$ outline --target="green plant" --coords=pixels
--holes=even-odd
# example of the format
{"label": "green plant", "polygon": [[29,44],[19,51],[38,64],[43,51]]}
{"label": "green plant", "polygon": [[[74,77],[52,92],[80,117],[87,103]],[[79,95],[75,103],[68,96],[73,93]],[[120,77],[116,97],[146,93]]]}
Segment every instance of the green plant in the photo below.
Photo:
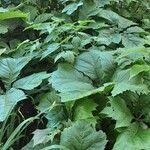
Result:
{"label": "green plant", "polygon": [[34,150],[62,149],[71,150],[102,150],[106,149],[121,150],[146,150],[150,149],[150,49],[150,4],[149,0],[57,0],[49,0],[45,1],[41,0],[1,0],[0,4],[0,105],[0,148],[3,150],[11,149]]}

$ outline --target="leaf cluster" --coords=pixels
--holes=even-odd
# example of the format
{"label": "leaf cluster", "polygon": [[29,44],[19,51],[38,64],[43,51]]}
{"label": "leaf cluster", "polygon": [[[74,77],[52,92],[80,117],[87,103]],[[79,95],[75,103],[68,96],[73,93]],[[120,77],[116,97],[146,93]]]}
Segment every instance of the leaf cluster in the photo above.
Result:
{"label": "leaf cluster", "polygon": [[69,150],[102,150],[106,149],[119,150],[150,150],[150,14],[150,0],[49,0],[45,1],[41,0],[0,0],[0,149],[5,150],[14,150],[18,149],[27,150],[31,149],[36,150],[60,149]]}

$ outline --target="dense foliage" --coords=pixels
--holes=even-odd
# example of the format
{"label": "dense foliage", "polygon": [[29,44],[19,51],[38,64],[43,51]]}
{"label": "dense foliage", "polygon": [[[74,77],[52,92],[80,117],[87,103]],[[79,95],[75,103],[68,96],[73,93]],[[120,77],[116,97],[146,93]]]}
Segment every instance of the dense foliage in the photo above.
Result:
{"label": "dense foliage", "polygon": [[52,149],[73,150],[150,150],[150,14],[150,0],[0,0],[0,150],[48,150]]}

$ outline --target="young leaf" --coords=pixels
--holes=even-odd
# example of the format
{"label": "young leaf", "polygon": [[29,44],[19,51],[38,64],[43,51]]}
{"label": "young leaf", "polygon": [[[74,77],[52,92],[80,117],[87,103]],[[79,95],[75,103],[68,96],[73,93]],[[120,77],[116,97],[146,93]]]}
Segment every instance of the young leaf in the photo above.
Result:
{"label": "young leaf", "polygon": [[95,128],[88,123],[89,122],[84,121],[80,121],[78,122],[77,122],[70,127],[65,129],[64,130],[61,135],[60,145],[64,146],[69,149],[74,150],[78,149],[83,150],[104,150],[105,146],[107,142],[105,133],[104,133],[101,131],[96,132]]}
{"label": "young leaf", "polygon": [[15,18],[20,18],[27,19],[28,15],[26,13],[19,11],[8,11],[4,12],[0,12],[0,20],[3,20]]}

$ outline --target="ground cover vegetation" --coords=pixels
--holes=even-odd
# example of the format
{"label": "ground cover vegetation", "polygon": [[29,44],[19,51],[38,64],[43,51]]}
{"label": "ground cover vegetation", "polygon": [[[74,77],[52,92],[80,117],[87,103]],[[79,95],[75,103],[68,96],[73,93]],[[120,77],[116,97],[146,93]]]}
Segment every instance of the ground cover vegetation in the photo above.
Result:
{"label": "ground cover vegetation", "polygon": [[150,0],[0,0],[0,150],[48,150],[52,149],[71,150],[150,150]]}

